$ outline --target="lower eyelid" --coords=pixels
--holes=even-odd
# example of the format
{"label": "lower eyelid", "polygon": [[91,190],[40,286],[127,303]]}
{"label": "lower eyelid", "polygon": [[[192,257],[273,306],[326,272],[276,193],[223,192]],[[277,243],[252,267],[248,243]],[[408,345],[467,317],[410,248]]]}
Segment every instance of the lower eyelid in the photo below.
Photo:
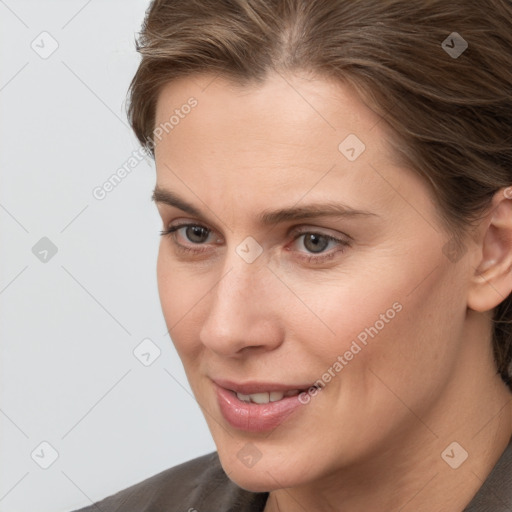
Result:
{"label": "lower eyelid", "polygon": [[299,258],[308,260],[309,261],[314,261],[321,262],[335,257],[336,255],[344,253],[348,248],[350,244],[340,242],[336,247],[325,252],[319,253],[314,253],[303,251],[294,251],[299,254]]}
{"label": "lower eyelid", "polygon": [[182,243],[176,240],[173,235],[176,233],[172,233],[171,236],[173,239],[173,244],[174,249],[177,253],[188,254],[192,256],[196,256],[200,255],[204,253],[211,252],[212,248],[207,244],[194,244],[190,242],[188,243]]}

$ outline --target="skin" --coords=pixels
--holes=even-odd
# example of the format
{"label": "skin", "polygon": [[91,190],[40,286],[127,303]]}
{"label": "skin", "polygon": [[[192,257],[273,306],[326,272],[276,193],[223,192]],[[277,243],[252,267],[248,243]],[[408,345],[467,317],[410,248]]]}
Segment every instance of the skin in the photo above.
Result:
{"label": "skin", "polygon": [[[243,87],[217,76],[197,75],[170,82],[161,91],[157,106],[156,125],[164,122],[193,95],[199,104],[156,144],[157,187],[172,192],[201,212],[197,216],[157,201],[164,228],[188,222],[209,229],[199,243],[185,228],[161,238],[157,269],[160,296],[164,317],[196,398],[203,411],[225,471],[239,486],[252,491],[271,491],[264,512],[305,510],[312,511],[359,510],[461,511],[477,491],[506,446],[512,433],[511,393],[497,374],[492,356],[490,312],[512,291],[512,202],[499,190],[484,217],[466,239],[460,259],[448,258],[442,250],[452,235],[443,228],[429,187],[414,171],[400,164],[387,143],[393,135],[384,121],[365,105],[350,86],[312,76],[271,74],[263,84]],[[396,302],[403,307],[312,400],[270,433],[249,433],[232,428],[221,415],[211,379],[224,378],[239,382],[268,381],[288,384],[316,382],[346,352],[357,335],[372,325]],[[264,225],[258,219],[263,211],[336,202],[371,214],[336,218],[319,216]],[[457,469],[452,469],[440,455],[455,440],[469,455]],[[352,162],[337,147],[350,134],[355,134],[367,148]],[[264,251],[251,264],[243,260],[235,248],[250,235]],[[331,242],[319,253],[306,241],[305,232],[332,236],[348,243]],[[254,466],[246,467],[236,455],[248,442],[256,446],[262,456]]]}

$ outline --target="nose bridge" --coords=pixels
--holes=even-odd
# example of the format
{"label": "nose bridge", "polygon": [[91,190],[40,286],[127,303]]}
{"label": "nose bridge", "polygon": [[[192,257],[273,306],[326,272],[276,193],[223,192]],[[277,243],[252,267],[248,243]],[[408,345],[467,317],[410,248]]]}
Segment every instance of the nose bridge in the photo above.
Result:
{"label": "nose bridge", "polygon": [[277,326],[273,325],[273,316],[271,312],[269,289],[265,285],[268,279],[268,273],[263,260],[248,262],[238,254],[234,252],[226,258],[222,276],[211,292],[207,317],[201,329],[201,337],[203,344],[208,346],[213,350],[226,355],[238,352],[244,347],[265,345],[275,343],[278,337]]}
{"label": "nose bridge", "polygon": [[236,253],[233,257],[227,258],[225,272],[215,288],[213,295],[212,313],[217,315],[224,316],[233,323],[237,318],[244,319],[246,324],[251,319],[256,319],[256,308],[263,299],[264,287],[261,289],[262,280],[265,280],[264,274],[266,270],[262,264],[253,263],[249,264],[244,261]]}

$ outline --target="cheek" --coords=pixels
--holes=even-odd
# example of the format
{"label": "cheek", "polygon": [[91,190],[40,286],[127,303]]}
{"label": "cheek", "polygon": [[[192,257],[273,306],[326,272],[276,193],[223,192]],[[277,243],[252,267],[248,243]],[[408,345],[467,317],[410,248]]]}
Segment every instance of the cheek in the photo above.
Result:
{"label": "cheek", "polygon": [[[359,355],[353,369],[358,378],[360,387],[378,403],[386,397],[400,407],[402,402],[417,407],[419,411],[425,408],[440,394],[454,372],[462,346],[462,328],[464,324],[466,309],[462,287],[457,287],[453,269],[443,264],[416,288],[418,279],[404,279],[399,288],[390,293],[385,292],[364,302],[363,311],[353,312],[353,319],[357,323],[356,330],[368,334],[367,343]],[[388,323],[377,323],[380,316],[393,303],[399,303],[401,308]]]}
{"label": "cheek", "polygon": [[[320,378],[328,369],[357,384],[354,393],[377,393],[376,386],[382,388],[382,383],[376,382],[376,375],[380,376],[390,387],[406,396],[409,392],[408,385],[421,379],[423,391],[441,386],[451,374],[460,348],[461,329],[464,323],[465,310],[464,291],[459,284],[463,277],[446,259],[441,260],[434,251],[419,268],[413,258],[397,266],[396,261],[383,267],[380,273],[376,269],[364,279],[351,272],[333,279],[317,282],[315,286],[304,282],[296,285],[295,292],[309,307],[294,307],[294,317],[288,316],[288,326],[293,328],[297,337],[301,342],[306,360],[315,361],[316,377]],[[412,392],[419,387],[413,385]]]}
{"label": "cheek", "polygon": [[[324,366],[350,350],[347,356],[350,361],[365,359],[365,352],[369,351],[373,340],[382,339],[390,329],[390,325],[400,323],[400,317],[403,313],[404,290],[408,284],[401,281],[404,277],[388,278],[389,268],[380,271],[376,268],[366,274],[362,272],[347,268],[340,272],[299,279],[292,283],[295,296],[290,296],[287,304],[283,304],[282,311],[289,311],[287,318],[287,328],[294,331],[308,357],[321,362]],[[379,280],[374,276],[383,276]]]}
{"label": "cheek", "polygon": [[197,350],[197,338],[194,326],[200,325],[198,315],[201,301],[208,292],[208,287],[201,279],[190,274],[169,257],[162,241],[159,251],[157,262],[157,276],[158,288],[162,311],[172,341],[180,357],[185,360],[194,355]]}
{"label": "cheek", "polygon": [[179,302],[175,299],[180,293],[180,284],[173,274],[171,267],[172,264],[167,257],[163,248],[164,242],[162,239],[159,250],[157,261],[157,277],[158,289],[162,310],[168,329],[172,329],[180,315],[177,306],[179,309]]}

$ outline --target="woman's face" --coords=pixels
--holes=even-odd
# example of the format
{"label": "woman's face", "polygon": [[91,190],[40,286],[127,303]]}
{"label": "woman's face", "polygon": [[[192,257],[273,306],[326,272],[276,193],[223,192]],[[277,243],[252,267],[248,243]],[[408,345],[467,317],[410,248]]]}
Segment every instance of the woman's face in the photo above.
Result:
{"label": "woman's face", "polygon": [[[209,426],[226,473],[241,486],[256,491],[307,484],[350,465],[361,463],[433,436],[429,428],[449,386],[466,374],[462,367],[468,265],[444,247],[451,237],[441,228],[428,187],[413,171],[394,163],[385,122],[362,102],[352,89],[338,83],[272,74],[262,86],[238,87],[219,77],[195,76],[170,83],[162,90],[157,107],[156,126],[168,124],[156,134],[157,204],[165,228],[175,229],[161,240],[158,261],[158,283],[164,317],[194,393]],[[452,439],[440,439],[439,453]]]}

